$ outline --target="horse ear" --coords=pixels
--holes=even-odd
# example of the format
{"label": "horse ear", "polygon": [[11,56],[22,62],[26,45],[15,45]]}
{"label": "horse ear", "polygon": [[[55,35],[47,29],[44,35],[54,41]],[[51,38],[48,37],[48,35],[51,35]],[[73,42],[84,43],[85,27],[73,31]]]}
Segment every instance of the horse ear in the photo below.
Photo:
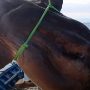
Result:
{"label": "horse ear", "polygon": [[[55,7],[59,10],[61,10],[63,2],[63,0],[51,0],[51,1],[54,6]],[[41,0],[41,3],[48,4],[48,0]]]}

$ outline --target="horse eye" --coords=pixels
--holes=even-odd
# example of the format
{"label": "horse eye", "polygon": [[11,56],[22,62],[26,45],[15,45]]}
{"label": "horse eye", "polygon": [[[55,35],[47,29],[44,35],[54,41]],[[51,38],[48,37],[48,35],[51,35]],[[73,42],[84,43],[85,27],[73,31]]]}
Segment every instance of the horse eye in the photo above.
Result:
{"label": "horse eye", "polygon": [[80,55],[80,59],[83,60],[86,58],[85,55],[81,54],[83,55]]}
{"label": "horse eye", "polygon": [[85,59],[85,55],[80,54],[82,53],[78,53],[68,52],[65,51],[61,54],[64,54],[62,55],[70,59],[77,60],[84,60]]}

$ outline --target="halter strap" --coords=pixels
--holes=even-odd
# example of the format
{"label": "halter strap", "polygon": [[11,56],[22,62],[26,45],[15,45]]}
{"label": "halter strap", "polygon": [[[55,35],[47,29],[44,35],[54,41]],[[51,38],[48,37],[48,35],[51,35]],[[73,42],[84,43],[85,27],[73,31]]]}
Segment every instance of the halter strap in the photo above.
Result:
{"label": "halter strap", "polygon": [[59,10],[58,10],[51,4],[51,0],[48,0],[48,4],[49,3],[41,17],[32,31],[29,35],[27,39],[20,47],[16,53],[15,58],[14,56],[14,60],[18,60],[24,52],[28,47],[29,45],[28,44],[31,40],[34,35],[38,29],[38,28],[42,22],[44,18],[49,10],[51,8],[60,13]]}

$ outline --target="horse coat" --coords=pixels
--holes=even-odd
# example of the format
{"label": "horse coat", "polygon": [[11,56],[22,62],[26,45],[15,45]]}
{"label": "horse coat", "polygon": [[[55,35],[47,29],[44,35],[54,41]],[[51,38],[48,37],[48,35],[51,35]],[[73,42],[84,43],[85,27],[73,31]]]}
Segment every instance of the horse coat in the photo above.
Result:
{"label": "horse coat", "polygon": [[[32,39],[32,40],[28,49],[27,50],[18,62],[21,67],[34,83],[40,87],[45,90],[89,90],[90,88],[90,50],[90,32],[88,28],[86,26],[79,22],[66,16],[61,13],[58,13],[51,9],[46,16],[40,26],[38,31]],[[46,1],[46,2],[42,0],[42,2],[38,3],[34,3],[22,0],[0,0],[0,57],[1,59],[0,64],[0,68],[1,68],[11,61],[16,53],[17,50],[20,46],[26,39],[38,21],[45,9],[47,4],[47,0]],[[56,8],[60,10],[62,6],[62,2],[61,1],[61,6],[59,7],[58,3],[53,3],[57,1],[53,0],[52,0],[53,6],[54,4]]]}

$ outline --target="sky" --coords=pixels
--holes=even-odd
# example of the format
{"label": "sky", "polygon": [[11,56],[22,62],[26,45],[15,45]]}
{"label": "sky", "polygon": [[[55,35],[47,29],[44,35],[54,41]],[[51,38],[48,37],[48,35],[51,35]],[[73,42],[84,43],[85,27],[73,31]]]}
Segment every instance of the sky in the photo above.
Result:
{"label": "sky", "polygon": [[77,20],[81,21],[82,22],[90,22],[90,0],[63,0],[63,4],[62,11],[61,12],[65,15]]}

